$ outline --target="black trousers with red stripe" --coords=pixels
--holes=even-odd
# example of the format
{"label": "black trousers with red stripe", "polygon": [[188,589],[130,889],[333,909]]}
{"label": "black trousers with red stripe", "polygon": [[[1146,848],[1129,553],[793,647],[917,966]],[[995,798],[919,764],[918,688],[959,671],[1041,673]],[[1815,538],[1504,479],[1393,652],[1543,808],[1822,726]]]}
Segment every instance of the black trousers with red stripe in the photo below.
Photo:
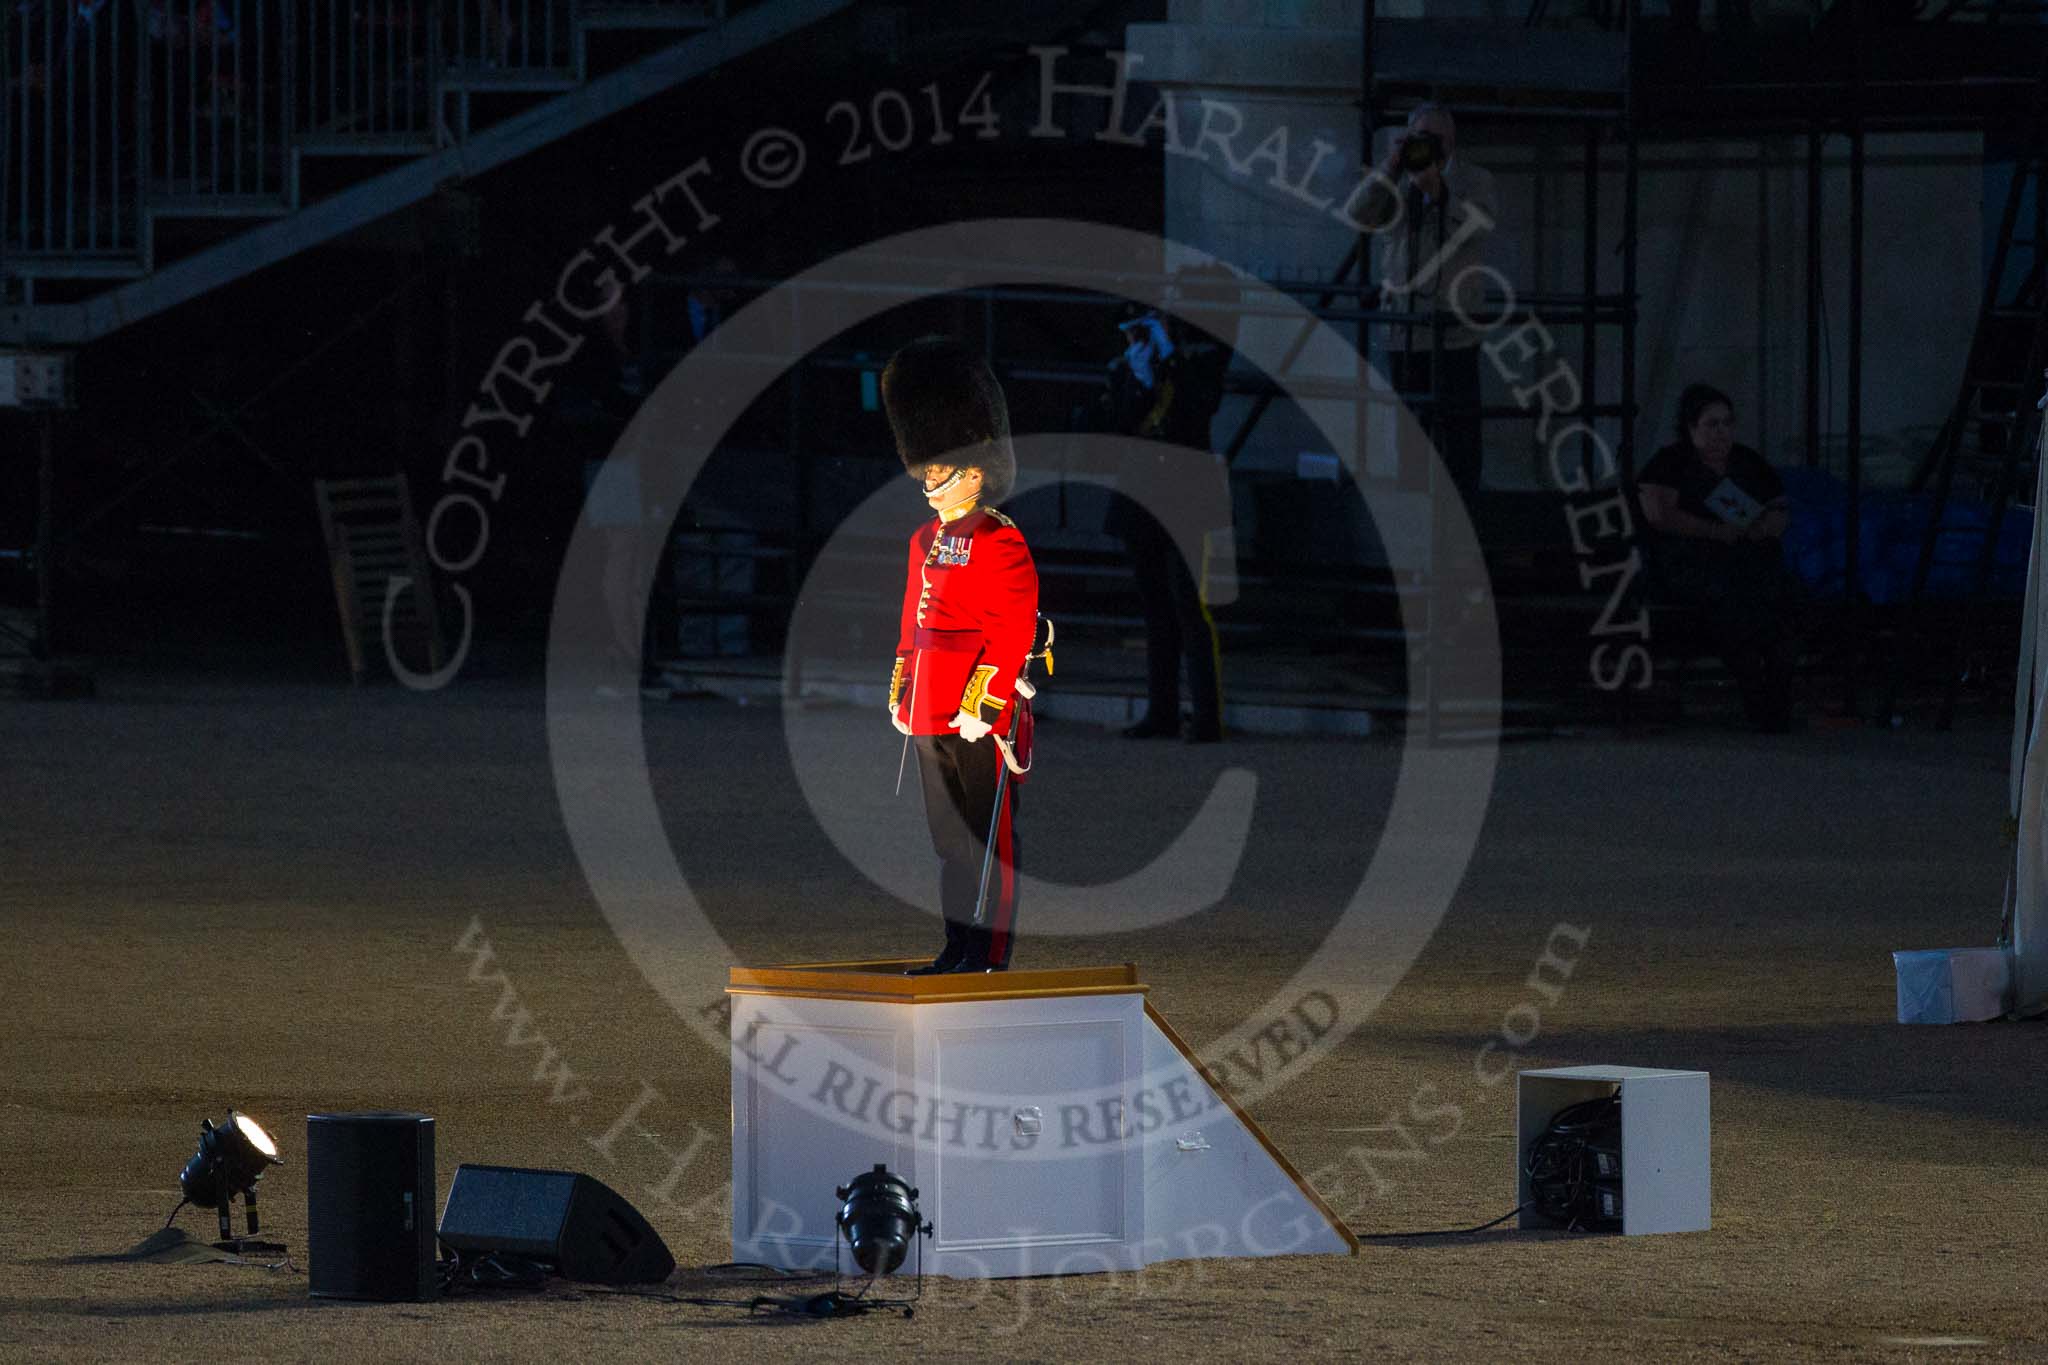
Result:
{"label": "black trousers with red stripe", "polygon": [[[941,861],[941,903],[946,925],[946,954],[974,965],[1007,967],[1013,946],[1017,893],[1018,842],[1015,829],[1018,789],[1014,776],[1003,784],[1003,810],[1000,820],[994,819],[998,780],[1004,761],[992,737],[971,743],[957,734],[915,737],[921,783],[933,845]],[[981,925],[973,923],[981,883],[985,851],[992,823],[996,834],[996,855],[989,869],[989,885]]]}

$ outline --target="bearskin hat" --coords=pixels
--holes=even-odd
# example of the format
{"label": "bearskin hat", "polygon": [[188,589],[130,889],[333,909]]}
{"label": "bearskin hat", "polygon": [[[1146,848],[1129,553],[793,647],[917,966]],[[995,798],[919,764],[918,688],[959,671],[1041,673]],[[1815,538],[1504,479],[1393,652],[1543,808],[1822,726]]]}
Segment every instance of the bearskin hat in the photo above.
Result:
{"label": "bearskin hat", "polygon": [[1000,502],[1014,487],[1016,472],[1006,401],[987,360],[950,338],[930,335],[905,345],[892,356],[881,375],[881,395],[902,464],[915,477],[934,462],[982,470],[984,502]]}

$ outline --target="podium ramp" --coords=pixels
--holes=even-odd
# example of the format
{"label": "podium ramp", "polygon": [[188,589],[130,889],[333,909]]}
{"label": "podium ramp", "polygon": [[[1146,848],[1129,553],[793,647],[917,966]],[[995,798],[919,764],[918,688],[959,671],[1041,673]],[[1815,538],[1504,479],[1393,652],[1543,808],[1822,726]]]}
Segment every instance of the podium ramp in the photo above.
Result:
{"label": "podium ramp", "polygon": [[[1145,1074],[1167,1079],[1158,1087],[1165,1140],[1146,1144],[1146,1230],[1150,1241],[1164,1245],[1147,1262],[1195,1257],[1291,1254],[1356,1254],[1358,1239],[1250,1115],[1214,1083],[1211,1072],[1148,1001],[1145,1010]],[[1185,1094],[1200,1109],[1174,1123],[1176,1097]],[[1147,1095],[1141,1090],[1135,1107],[1143,1141]]]}

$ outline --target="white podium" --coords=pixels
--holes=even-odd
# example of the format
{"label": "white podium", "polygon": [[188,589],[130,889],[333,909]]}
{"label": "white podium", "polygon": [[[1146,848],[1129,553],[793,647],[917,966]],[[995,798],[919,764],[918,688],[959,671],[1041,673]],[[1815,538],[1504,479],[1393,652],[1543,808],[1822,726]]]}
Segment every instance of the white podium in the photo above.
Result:
{"label": "white podium", "polygon": [[791,1268],[830,1268],[838,1251],[836,1188],[880,1162],[919,1189],[921,1214],[936,1228],[922,1250],[926,1272],[957,1277],[995,1277],[1123,1270],[1178,1258],[1357,1252],[1357,1240],[1248,1116],[1209,1082],[1207,1072],[1147,1002],[1133,966],[904,977],[911,960],[732,969],[733,1258]]}
{"label": "white podium", "polygon": [[[1627,1235],[1708,1230],[1711,1219],[1709,1072],[1622,1066],[1580,1066],[1520,1071],[1517,1098],[1517,1200],[1526,1206],[1531,1196],[1524,1158],[1532,1141],[1547,1129],[1554,1114],[1573,1103],[1620,1094],[1623,1233]],[[1549,1226],[1538,1214],[1525,1210],[1518,1221],[1521,1228]]]}

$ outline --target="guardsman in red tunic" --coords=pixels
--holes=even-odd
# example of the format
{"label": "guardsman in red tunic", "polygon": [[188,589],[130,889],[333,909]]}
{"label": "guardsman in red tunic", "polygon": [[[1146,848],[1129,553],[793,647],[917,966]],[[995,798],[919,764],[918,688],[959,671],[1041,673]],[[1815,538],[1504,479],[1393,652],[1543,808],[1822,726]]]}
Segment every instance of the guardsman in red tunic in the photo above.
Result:
{"label": "guardsman in red tunic", "polygon": [[[948,338],[915,341],[892,356],[881,379],[882,397],[902,461],[937,515],[911,536],[900,633],[889,701],[891,720],[915,746],[932,842],[941,861],[941,902],[946,924],[945,948],[921,973],[1005,970],[1014,939],[1017,886],[1016,782],[1001,778],[1007,757],[1029,748],[1028,697],[1016,688],[1037,628],[1037,574],[1018,527],[994,506],[1014,485],[1015,469],[1005,398],[986,361]],[[992,833],[995,856],[985,857]]]}

